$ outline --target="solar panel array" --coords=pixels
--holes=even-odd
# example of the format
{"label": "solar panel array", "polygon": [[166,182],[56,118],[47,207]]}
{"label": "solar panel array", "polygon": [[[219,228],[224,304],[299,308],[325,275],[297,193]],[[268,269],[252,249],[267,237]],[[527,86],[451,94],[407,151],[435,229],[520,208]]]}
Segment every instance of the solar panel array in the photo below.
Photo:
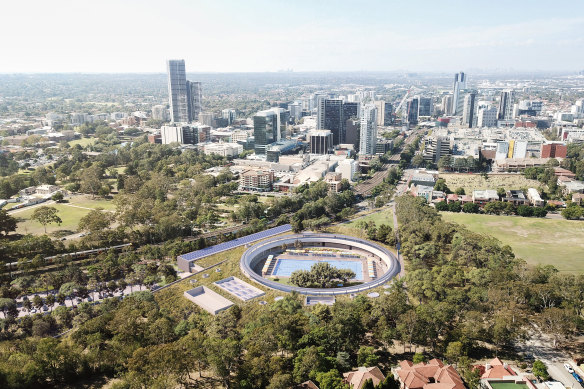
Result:
{"label": "solar panel array", "polygon": [[194,261],[201,258],[238,247],[250,243],[279,234],[291,231],[292,229],[291,224],[286,224],[249,235],[216,245],[208,247],[203,249],[180,255],[180,258],[186,261]]}

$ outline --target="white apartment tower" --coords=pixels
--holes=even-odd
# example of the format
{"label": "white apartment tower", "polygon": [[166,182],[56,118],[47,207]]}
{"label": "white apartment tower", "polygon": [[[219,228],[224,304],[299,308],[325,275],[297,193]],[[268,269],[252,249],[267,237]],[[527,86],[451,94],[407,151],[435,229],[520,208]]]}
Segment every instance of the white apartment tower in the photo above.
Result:
{"label": "white apartment tower", "polygon": [[377,109],[374,104],[368,104],[361,107],[360,118],[360,144],[359,153],[363,155],[375,155],[376,151],[377,131]]}

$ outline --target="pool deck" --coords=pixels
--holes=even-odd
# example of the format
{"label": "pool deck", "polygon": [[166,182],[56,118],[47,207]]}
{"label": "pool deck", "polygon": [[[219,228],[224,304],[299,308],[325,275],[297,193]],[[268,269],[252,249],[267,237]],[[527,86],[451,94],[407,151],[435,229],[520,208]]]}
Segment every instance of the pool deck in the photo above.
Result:
{"label": "pool deck", "polygon": [[[285,253],[275,256],[274,260],[278,261],[281,259],[313,261],[314,262],[332,260],[336,261],[340,261],[344,260],[354,262],[360,262],[362,267],[362,279],[355,279],[355,281],[359,281],[368,282],[374,280],[370,278],[368,272],[367,257],[362,255],[358,258],[350,258],[340,257],[339,255],[335,255],[335,257],[326,257],[314,255],[310,253],[306,253],[309,255],[298,256],[300,255],[292,255],[288,253]],[[375,260],[374,265],[377,271],[378,275],[385,273],[387,270],[385,266],[381,260]],[[271,274],[267,275],[279,276],[277,277],[287,278],[287,276]],[[274,268],[274,270],[277,266],[277,262]]]}

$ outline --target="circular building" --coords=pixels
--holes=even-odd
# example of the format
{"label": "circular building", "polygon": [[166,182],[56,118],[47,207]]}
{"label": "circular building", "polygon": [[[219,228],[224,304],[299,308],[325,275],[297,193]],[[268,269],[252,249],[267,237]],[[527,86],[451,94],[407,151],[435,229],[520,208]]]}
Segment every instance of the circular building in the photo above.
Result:
{"label": "circular building", "polygon": [[[240,268],[245,275],[257,282],[270,288],[287,292],[295,291],[301,294],[329,296],[356,293],[374,288],[387,282],[400,272],[400,265],[395,255],[382,246],[366,240],[344,235],[320,233],[303,233],[300,234],[277,236],[255,244],[245,251],[240,262]],[[305,288],[286,284],[272,280],[289,277],[295,270],[309,270],[312,265],[318,262],[328,262],[331,266],[341,269],[350,269],[355,275],[355,279],[351,280],[352,286],[341,286],[334,288]]]}

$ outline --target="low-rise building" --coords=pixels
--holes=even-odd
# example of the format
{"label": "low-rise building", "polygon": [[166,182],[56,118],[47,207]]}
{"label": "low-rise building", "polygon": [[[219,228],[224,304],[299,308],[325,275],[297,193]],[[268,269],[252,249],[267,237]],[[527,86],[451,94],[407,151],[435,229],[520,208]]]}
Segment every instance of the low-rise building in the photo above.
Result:
{"label": "low-rise building", "polygon": [[472,199],[473,197],[473,202],[483,208],[485,204],[492,201],[498,201],[499,197],[496,190],[475,190],[477,191],[473,191]]}
{"label": "low-rise building", "polygon": [[461,202],[464,206],[464,204],[473,202],[473,200],[472,196],[466,195],[448,194],[446,198],[447,203],[456,202]]}
{"label": "low-rise building", "polygon": [[562,184],[563,188],[562,191],[564,195],[567,195],[575,193],[584,193],[584,182],[580,181],[572,180],[573,181],[566,182]]}
{"label": "low-rise building", "polygon": [[233,157],[237,156],[243,152],[243,146],[239,144],[235,143],[208,143],[210,144],[205,144],[203,150],[206,155],[215,154],[220,155],[226,157]]}
{"label": "low-rise building", "polygon": [[359,367],[357,371],[353,371],[345,373],[343,373],[344,380],[347,385],[352,389],[361,389],[367,380],[372,380],[373,385],[377,386],[381,382],[385,380],[385,377],[378,367]]}
{"label": "low-rise building", "polygon": [[582,205],[584,202],[584,193],[574,193],[572,196],[572,202],[578,205]]}
{"label": "low-rise building", "polygon": [[331,172],[330,172],[325,175],[324,181],[329,185],[329,190],[333,192],[339,192],[341,187],[341,183],[342,177],[341,173]]}
{"label": "low-rise building", "polygon": [[274,180],[274,171],[256,170],[247,170],[240,175],[239,190],[253,191],[264,192],[271,191]]}
{"label": "low-rise building", "polygon": [[444,365],[443,362],[437,359],[433,359],[426,363],[422,362],[415,364],[408,360],[400,361],[399,366],[395,371],[400,383],[401,389],[465,389],[462,379],[452,365]]}
{"label": "low-rise building", "polygon": [[411,190],[411,194],[416,197],[421,197],[425,198],[427,202],[431,202],[432,198],[433,188],[432,186],[420,185],[414,185]]}
{"label": "low-rise building", "polygon": [[541,207],[544,206],[544,201],[540,196],[539,192],[534,188],[530,188],[529,187],[527,196],[529,200],[533,206]]}
{"label": "low-rise building", "polygon": [[430,174],[418,172],[419,173],[414,174],[411,179],[410,182],[411,185],[421,185],[434,187],[436,180],[432,174]]}
{"label": "low-rise building", "polygon": [[506,195],[503,199],[503,201],[512,203],[516,206],[523,205],[527,205],[529,204],[529,200],[525,195],[523,191],[519,190],[508,190],[507,192],[506,190]]}

